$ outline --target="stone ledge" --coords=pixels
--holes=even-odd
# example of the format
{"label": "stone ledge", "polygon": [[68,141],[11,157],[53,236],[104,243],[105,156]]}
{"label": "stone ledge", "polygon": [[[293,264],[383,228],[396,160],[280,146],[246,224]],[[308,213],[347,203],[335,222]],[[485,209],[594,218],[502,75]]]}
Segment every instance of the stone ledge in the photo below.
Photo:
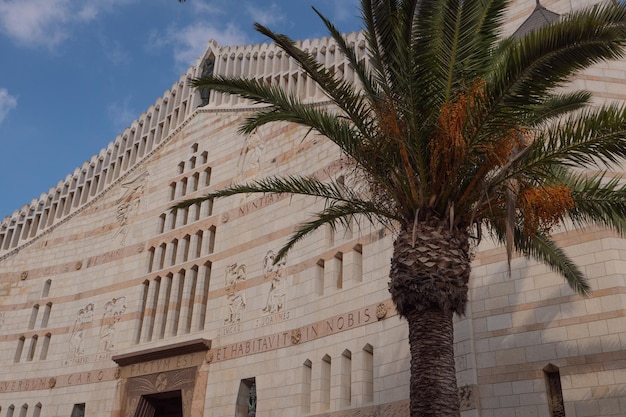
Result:
{"label": "stone ledge", "polygon": [[112,356],[112,360],[120,366],[126,366],[148,361],[160,359],[210,350],[211,346],[211,341],[206,339],[201,338],[167,345],[165,346],[150,348],[138,351],[122,354]]}

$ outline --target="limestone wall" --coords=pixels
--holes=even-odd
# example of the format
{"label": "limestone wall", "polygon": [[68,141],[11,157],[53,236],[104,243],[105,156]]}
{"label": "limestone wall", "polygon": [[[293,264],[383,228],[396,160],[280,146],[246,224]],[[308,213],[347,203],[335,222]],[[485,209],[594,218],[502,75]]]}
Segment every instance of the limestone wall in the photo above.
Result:
{"label": "limestone wall", "polygon": [[[324,178],[350,177],[338,161],[339,151],[325,139],[284,123],[265,127],[247,138],[237,134],[237,126],[250,112],[249,104],[218,94],[208,96],[190,91],[183,81],[212,67],[219,74],[255,74],[320,101],[324,98],[270,45],[222,48],[210,43],[206,54],[152,107],[105,150],[47,194],[3,222],[0,237],[0,416],[68,416],[84,404],[86,415],[101,417],[133,416],[143,398],[178,391],[186,417],[241,415],[246,409],[252,380],[256,388],[258,416],[306,416],[407,415],[409,365],[406,323],[398,319],[389,300],[387,281],[392,238],[388,231],[364,223],[342,230],[322,230],[295,247],[284,263],[271,267],[271,257],[286,240],[296,223],[307,219],[323,202],[287,197],[237,196],[195,206],[175,214],[169,210],[172,204],[230,184],[278,173],[306,173]],[[484,241],[475,257],[468,312],[455,323],[457,373],[464,417],[555,416],[555,374],[559,382],[566,416],[626,416],[626,323],[625,240],[609,232],[592,228],[578,232],[563,230],[556,238],[590,279],[594,294],[587,299],[574,295],[563,281],[541,265],[515,257],[508,277],[504,250]],[[575,81],[594,90],[599,100],[623,98],[626,75],[624,62],[595,67]],[[349,70],[326,39],[303,42],[331,67],[349,77]],[[512,18],[518,22],[532,11],[535,1],[518,2]],[[573,2],[561,0],[543,3],[556,12],[567,11]],[[349,39],[359,45],[362,39],[354,34]]]}

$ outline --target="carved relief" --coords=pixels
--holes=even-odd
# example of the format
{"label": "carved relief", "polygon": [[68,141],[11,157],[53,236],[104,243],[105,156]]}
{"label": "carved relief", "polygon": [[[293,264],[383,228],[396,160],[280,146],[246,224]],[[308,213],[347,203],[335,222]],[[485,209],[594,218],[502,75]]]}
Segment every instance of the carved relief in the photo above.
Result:
{"label": "carved relief", "polygon": [[[257,129],[251,134],[245,137],[243,145],[238,160],[236,174],[234,178],[234,183],[239,184],[256,179],[261,168],[264,151],[264,142],[260,136]],[[242,204],[248,198],[250,194],[242,194],[240,204]]]}
{"label": "carved relief", "polygon": [[383,303],[381,303],[377,305],[376,310],[376,315],[377,319],[381,320],[385,318],[387,314],[387,306]]}
{"label": "carved relief", "polygon": [[120,226],[113,238],[121,237],[120,243],[123,247],[129,231],[129,219],[138,212],[142,197],[144,193],[148,183],[149,176],[148,172],[143,172],[130,181],[122,184],[122,186],[125,190],[117,207],[116,214],[116,219]]}
{"label": "carved relief", "polygon": [[459,395],[460,407],[461,411],[464,411],[477,408],[477,403],[475,394],[475,390],[476,386],[474,385],[467,385],[459,387]]}
{"label": "carved relief", "polygon": [[114,298],[107,302],[104,307],[105,311],[103,315],[100,331],[99,352],[109,352],[114,348],[115,331],[116,325],[120,320],[126,309],[125,303],[126,299],[125,297],[117,297],[119,298]]}
{"label": "carved relief", "polygon": [[78,315],[73,326],[69,342],[68,359],[76,359],[84,354],[83,342],[86,337],[86,333],[93,319],[94,307],[94,303],[89,303],[86,307],[79,310]]}
{"label": "carved relief", "polygon": [[240,322],[244,311],[245,311],[246,303],[245,293],[242,291],[238,291],[238,285],[246,280],[246,264],[239,265],[235,263],[226,267],[225,275],[225,279],[227,295],[227,300],[229,308],[229,314],[225,321],[225,325],[231,325]]}
{"label": "carved relief", "polygon": [[298,327],[297,329],[293,329],[291,332],[291,343],[295,345],[300,343],[301,339],[302,336],[301,331]]}
{"label": "carved relief", "polygon": [[170,371],[142,376],[129,379],[127,387],[127,398],[124,415],[130,417],[134,416],[141,401],[143,395],[155,394],[161,392],[166,392],[180,390],[184,417],[191,417],[191,406],[193,398],[193,390],[196,368],[185,368],[185,369]]}
{"label": "carved relief", "polygon": [[266,304],[262,311],[266,314],[271,314],[279,312],[284,309],[286,301],[286,292],[285,283],[283,279],[283,275],[286,262],[286,258],[284,256],[279,262],[275,263],[275,253],[271,250],[267,252],[263,261],[263,272],[266,279],[271,279],[271,282]]}

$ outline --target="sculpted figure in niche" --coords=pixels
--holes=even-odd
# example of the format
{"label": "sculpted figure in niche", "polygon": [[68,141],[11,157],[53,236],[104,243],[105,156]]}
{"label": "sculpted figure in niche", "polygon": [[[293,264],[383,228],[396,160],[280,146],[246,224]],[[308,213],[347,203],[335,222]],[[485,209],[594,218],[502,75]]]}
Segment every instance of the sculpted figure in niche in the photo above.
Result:
{"label": "sculpted figure in niche", "polygon": [[126,309],[125,302],[125,296],[112,299],[105,304],[100,333],[100,338],[99,351],[103,352],[107,352],[112,350],[114,346],[115,329],[117,322],[119,322]]}
{"label": "sculpted figure in niche", "polygon": [[246,280],[246,268],[245,264],[239,265],[235,263],[226,267],[225,275],[225,279],[227,295],[227,301],[229,305],[229,314],[227,319],[225,319],[225,324],[234,324],[241,321],[242,314],[245,309],[246,305],[245,293],[242,291],[238,291],[237,285]]}
{"label": "sculpted figure in niche", "polygon": [[263,262],[263,272],[266,279],[271,279],[271,284],[267,299],[266,305],[263,310],[264,313],[271,314],[279,312],[284,309],[286,300],[286,290],[283,278],[284,269],[286,264],[286,259],[284,256],[279,262],[275,263],[275,254],[271,249],[265,256]]}
{"label": "sculpted figure in niche", "polygon": [[[204,61],[202,65],[202,69],[201,76],[202,77],[213,75],[214,68],[215,64],[215,58],[211,56]],[[209,103],[210,93],[211,90],[209,88],[199,89],[201,100],[199,107],[204,107]]]}
{"label": "sculpted figure in niche", "polygon": [[120,226],[120,227],[114,236],[114,239],[121,235],[120,245],[125,246],[125,241],[129,231],[129,219],[138,212],[142,197],[144,193],[148,183],[149,176],[148,172],[144,172],[130,181],[122,184],[122,186],[125,190],[121,198],[116,211],[116,219]]}
{"label": "sculpted figure in niche", "polygon": [[91,323],[93,319],[94,307],[94,303],[89,303],[86,307],[79,310],[77,318],[75,321],[70,337],[70,348],[68,354],[69,358],[75,358],[83,355],[84,353],[83,344],[86,334],[85,335],[89,323]]}

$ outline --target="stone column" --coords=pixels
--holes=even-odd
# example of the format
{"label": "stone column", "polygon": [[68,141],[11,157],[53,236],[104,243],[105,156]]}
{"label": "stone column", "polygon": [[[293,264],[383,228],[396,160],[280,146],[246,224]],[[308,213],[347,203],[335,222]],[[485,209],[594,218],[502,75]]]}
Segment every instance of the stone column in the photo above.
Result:
{"label": "stone column", "polygon": [[183,238],[179,240],[178,244],[178,248],[176,256],[176,264],[180,264],[185,262],[187,260],[185,259],[188,249],[189,251],[189,245],[190,241],[185,238]]}
{"label": "stone column", "polygon": [[213,228],[209,228],[208,230],[204,231],[202,239],[202,251],[201,256],[207,255],[212,253],[212,247],[212,243],[214,243],[214,237],[215,229]]}
{"label": "stone column", "polygon": [[194,269],[188,271],[185,277],[183,292],[181,299],[180,314],[177,329],[177,335],[189,333],[191,325],[188,327],[190,317],[189,317],[192,312],[194,292],[194,285],[197,279],[197,271]]}
{"label": "stone column", "polygon": [[161,261],[164,255],[163,250],[164,250],[162,246],[158,246],[155,248],[155,252],[151,269],[151,271],[159,270],[163,268],[163,265]]}
{"label": "stone column", "polygon": [[177,334],[178,320],[180,312],[180,305],[178,304],[180,288],[181,279],[184,279],[180,272],[174,274],[172,281],[170,294],[169,305],[166,318],[166,337],[174,336]]}
{"label": "stone column", "polygon": [[146,304],[144,307],[144,314],[141,332],[140,342],[148,342],[151,340],[154,321],[154,312],[156,293],[156,288],[158,287],[158,283],[154,280],[149,282],[148,294],[146,300]]}
{"label": "stone column", "polygon": [[189,259],[195,259],[201,256],[201,252],[200,254],[198,250],[199,249],[199,245],[202,243],[198,234],[195,234],[191,235],[188,260]]}
{"label": "stone column", "polygon": [[198,270],[198,272],[194,302],[192,316],[192,331],[196,331],[203,330],[205,319],[205,314],[207,295],[209,289],[210,275],[211,270],[209,266],[205,265],[201,265]]}
{"label": "stone column", "polygon": [[175,257],[176,255],[174,247],[178,245],[175,245],[171,242],[167,244],[165,252],[165,258],[164,267],[166,267],[171,266],[175,264]]}
{"label": "stone column", "polygon": [[166,306],[169,300],[166,298],[171,281],[168,277],[161,278],[161,283],[159,287],[159,293],[157,299],[157,303],[155,317],[155,321],[152,340],[159,339],[163,338],[164,334],[165,314]]}

